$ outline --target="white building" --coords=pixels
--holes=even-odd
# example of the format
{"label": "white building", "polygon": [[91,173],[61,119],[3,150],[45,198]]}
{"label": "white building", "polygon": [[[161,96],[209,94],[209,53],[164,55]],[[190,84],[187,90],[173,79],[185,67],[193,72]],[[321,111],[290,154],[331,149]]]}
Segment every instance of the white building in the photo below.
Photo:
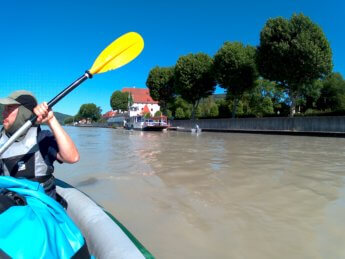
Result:
{"label": "white building", "polygon": [[130,112],[129,117],[140,115],[144,115],[149,112],[153,117],[157,111],[160,111],[160,107],[158,104],[158,102],[153,100],[150,95],[149,90],[150,89],[144,88],[124,88],[123,87],[122,92],[128,92],[131,94],[133,103],[130,108]]}

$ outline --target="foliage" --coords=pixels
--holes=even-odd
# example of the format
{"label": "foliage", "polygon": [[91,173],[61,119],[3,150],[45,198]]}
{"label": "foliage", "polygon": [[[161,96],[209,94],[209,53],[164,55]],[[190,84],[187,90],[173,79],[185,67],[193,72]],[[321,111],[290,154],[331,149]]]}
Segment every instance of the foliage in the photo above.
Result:
{"label": "foliage", "polygon": [[341,75],[340,73],[333,73],[327,77],[322,83],[322,86],[320,96],[317,102],[317,108],[321,110],[325,110],[329,109],[333,111],[345,109],[345,81]]}
{"label": "foliage", "polygon": [[283,91],[277,88],[277,85],[273,83],[266,80],[259,79],[256,84],[257,86],[251,91],[244,94],[241,100],[243,104],[243,114],[252,115],[256,117],[261,117],[272,114],[281,107],[281,102],[285,99]]}
{"label": "foliage", "polygon": [[164,114],[167,114],[168,104],[174,100],[175,91],[174,90],[174,67],[159,67],[157,66],[151,70],[148,77],[145,85],[149,88],[151,97],[158,102],[161,107]]}
{"label": "foliage", "polygon": [[206,98],[201,100],[201,101],[198,108],[200,108],[200,115],[196,117],[205,117],[203,118],[217,117],[219,113],[218,106],[214,100],[213,96],[210,96]]}
{"label": "foliage", "polygon": [[76,119],[80,120],[81,119],[90,119],[93,121],[98,121],[101,117],[101,108],[92,103],[87,103],[89,104],[85,104],[81,105],[81,106],[77,115],[76,114]]}
{"label": "foliage", "polygon": [[168,109],[167,111],[167,115],[165,115],[169,118],[172,118],[173,117],[172,112],[172,111]]}
{"label": "foliage", "polygon": [[192,110],[191,104],[190,104],[183,99],[179,96],[175,99],[175,101],[171,108],[174,112],[173,113],[175,116],[173,117],[177,118],[177,114],[176,116],[177,111],[178,108],[183,111],[183,116],[184,117],[180,117],[182,114],[179,110],[178,114],[179,113],[178,117],[179,119],[184,118],[189,119],[191,115],[191,108]]}
{"label": "foliage", "polygon": [[225,99],[220,99],[216,101],[216,103],[218,107],[218,112],[219,112],[218,116],[222,118],[226,118],[231,116],[231,114],[229,106],[229,102]]}
{"label": "foliage", "polygon": [[180,119],[186,118],[185,117],[184,110],[180,107],[178,107],[175,112],[175,118]]}
{"label": "foliage", "polygon": [[118,91],[114,91],[110,99],[110,106],[111,106],[113,110],[118,110],[127,111],[129,106],[133,105],[132,104],[131,97],[130,93],[117,90]]}
{"label": "foliage", "polygon": [[212,72],[213,66],[213,59],[206,54],[202,53],[192,54],[180,57],[176,63],[174,76],[175,78],[175,85],[177,93],[180,94],[183,99],[192,104],[192,120],[195,116],[195,111],[198,105],[201,98],[204,98],[210,95],[214,92],[216,83]]}
{"label": "foliage", "polygon": [[257,51],[257,63],[260,74],[265,78],[276,82],[285,87],[290,98],[291,104],[291,108],[290,115],[292,116],[294,112],[296,104],[296,98],[300,95],[301,87],[312,84],[314,80],[324,77],[332,71],[332,55],[330,45],[320,27],[314,23],[307,17],[302,14],[296,15],[295,13],[290,20],[281,17],[273,19],[269,19],[266,23],[260,34],[260,44]]}
{"label": "foliage", "polygon": [[302,113],[309,109],[315,109],[316,107],[316,103],[319,98],[321,93],[322,83],[323,80],[319,79],[317,80],[316,80],[310,84],[305,84],[301,87],[299,92],[296,96],[296,101],[295,99],[296,106],[298,113],[302,112]]}
{"label": "foliage", "polygon": [[156,117],[158,117],[162,116],[162,112],[160,111],[155,111],[157,112],[153,115]]}
{"label": "foliage", "polygon": [[[236,114],[239,115],[244,115],[245,111],[244,112],[245,106],[245,105],[243,101],[244,100],[240,100],[230,99],[229,102],[229,108],[231,112],[232,110],[232,118],[233,116],[235,108],[236,110]],[[236,105],[236,109],[235,107]]]}
{"label": "foliage", "polygon": [[219,113],[219,110],[217,105],[215,104],[213,104],[210,109],[209,114],[210,117],[218,117]]}
{"label": "foliage", "polygon": [[219,49],[214,58],[214,67],[217,83],[223,88],[227,90],[233,97],[234,102],[233,105],[233,118],[236,114],[237,103],[244,93],[245,92],[251,89],[255,86],[255,82],[258,76],[255,60],[255,48],[251,46],[245,46],[239,42],[225,42],[223,46]]}

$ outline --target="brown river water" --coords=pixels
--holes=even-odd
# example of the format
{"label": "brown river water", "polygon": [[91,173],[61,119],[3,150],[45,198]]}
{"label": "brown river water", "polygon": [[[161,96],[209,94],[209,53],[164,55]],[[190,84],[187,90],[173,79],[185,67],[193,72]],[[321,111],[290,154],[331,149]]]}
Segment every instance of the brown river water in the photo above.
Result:
{"label": "brown river water", "polygon": [[329,138],[228,133],[202,133],[198,135],[184,132],[143,132],[112,129],[66,127],[66,131],[70,134],[77,145],[81,155],[80,163],[72,165],[64,164],[56,166],[55,175],[85,192],[122,222],[154,256],[160,258],[345,258],[345,138]]}

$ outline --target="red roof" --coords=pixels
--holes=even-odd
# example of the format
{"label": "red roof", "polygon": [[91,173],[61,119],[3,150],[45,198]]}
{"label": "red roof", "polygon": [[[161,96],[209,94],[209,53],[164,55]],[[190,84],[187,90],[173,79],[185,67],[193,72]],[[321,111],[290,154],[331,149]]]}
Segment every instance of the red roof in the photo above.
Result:
{"label": "red roof", "polygon": [[107,118],[114,117],[116,115],[116,111],[109,111],[102,115],[103,118]]}
{"label": "red roof", "polygon": [[158,104],[158,102],[153,100],[151,96],[150,97],[149,89],[145,88],[124,88],[123,87],[122,92],[127,92],[131,93],[133,100],[134,103],[141,103],[154,104]]}

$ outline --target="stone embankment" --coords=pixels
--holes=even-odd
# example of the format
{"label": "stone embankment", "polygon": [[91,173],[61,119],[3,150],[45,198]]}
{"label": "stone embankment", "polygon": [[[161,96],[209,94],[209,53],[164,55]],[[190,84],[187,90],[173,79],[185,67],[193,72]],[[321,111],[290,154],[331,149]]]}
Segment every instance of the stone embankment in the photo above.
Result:
{"label": "stone embankment", "polygon": [[172,128],[181,127],[186,129],[195,127],[195,124],[198,124],[202,131],[219,132],[231,132],[250,133],[273,134],[296,135],[323,136],[328,136],[345,137],[345,116],[327,116],[322,117],[296,117],[292,118],[282,117],[258,118],[239,118],[231,119],[233,118],[215,119],[202,119],[193,121],[189,120],[176,120],[170,121]]}

